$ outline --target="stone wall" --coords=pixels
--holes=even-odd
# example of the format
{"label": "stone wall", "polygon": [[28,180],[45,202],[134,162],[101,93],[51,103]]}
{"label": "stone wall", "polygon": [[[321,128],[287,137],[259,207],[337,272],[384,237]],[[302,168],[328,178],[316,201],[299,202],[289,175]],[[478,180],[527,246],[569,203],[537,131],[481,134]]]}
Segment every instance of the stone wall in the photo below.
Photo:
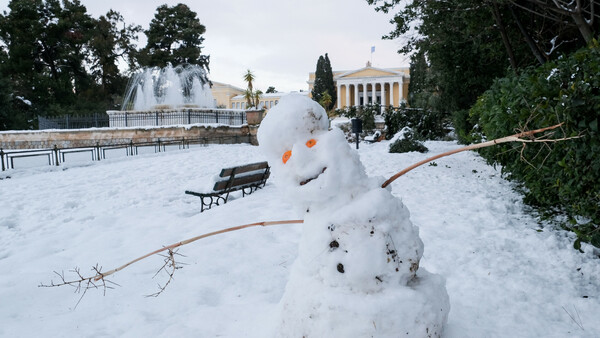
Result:
{"label": "stone wall", "polygon": [[206,143],[249,143],[257,145],[256,135],[257,127],[245,125],[241,126],[219,126],[191,125],[189,126],[152,127],[122,128],[100,128],[69,130],[12,131],[0,132],[0,148],[5,150],[28,149],[45,149],[52,148],[56,145],[59,149],[81,147],[104,146],[131,143],[155,142],[159,140],[166,142],[184,139],[189,140],[202,140]]}

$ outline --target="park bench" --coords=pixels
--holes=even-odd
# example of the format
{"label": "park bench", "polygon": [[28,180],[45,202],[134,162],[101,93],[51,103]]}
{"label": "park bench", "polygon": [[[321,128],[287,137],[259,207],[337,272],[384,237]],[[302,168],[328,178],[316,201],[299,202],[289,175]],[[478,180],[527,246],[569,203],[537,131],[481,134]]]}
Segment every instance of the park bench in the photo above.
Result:
{"label": "park bench", "polygon": [[263,187],[270,175],[270,168],[267,162],[257,162],[240,166],[222,169],[219,175],[219,178],[215,184],[211,192],[201,193],[188,190],[184,193],[199,197],[201,198],[201,213],[206,209],[210,209],[214,205],[219,205],[220,202],[226,203],[231,192],[242,190],[242,198]]}

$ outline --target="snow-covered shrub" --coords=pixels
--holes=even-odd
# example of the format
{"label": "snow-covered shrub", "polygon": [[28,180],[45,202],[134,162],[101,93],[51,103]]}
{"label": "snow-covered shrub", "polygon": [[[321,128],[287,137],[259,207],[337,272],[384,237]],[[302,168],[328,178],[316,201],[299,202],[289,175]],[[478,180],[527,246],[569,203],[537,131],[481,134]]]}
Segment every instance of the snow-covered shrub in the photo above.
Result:
{"label": "snow-covered shrub", "polygon": [[409,108],[404,106],[398,107],[392,107],[390,106],[385,109],[384,116],[388,138],[390,138],[398,131],[405,127],[411,128],[415,134],[424,139],[440,139],[448,134],[447,122],[441,113],[435,111],[423,109]]}
{"label": "snow-covered shrub", "polygon": [[401,153],[417,151],[417,152],[424,153],[428,151],[428,149],[422,142],[415,138],[414,131],[406,126],[392,138],[389,150],[390,153]]}
{"label": "snow-covered shrub", "polygon": [[[569,216],[570,224],[564,224],[577,233],[580,239],[600,247],[600,150],[599,122],[600,118],[600,45],[596,44],[580,50],[568,57],[547,63],[541,67],[496,80],[492,87],[481,96],[470,112],[473,123],[479,127],[472,136],[476,140],[480,135],[490,140],[525,128],[531,130],[564,122],[556,137],[581,135],[581,138],[555,143],[548,147],[542,144],[529,144],[523,148],[512,145],[502,145],[481,150],[481,154],[490,162],[501,164],[509,177],[523,184],[526,202],[545,212],[563,211]],[[574,246],[579,247],[581,242],[577,241]]]}

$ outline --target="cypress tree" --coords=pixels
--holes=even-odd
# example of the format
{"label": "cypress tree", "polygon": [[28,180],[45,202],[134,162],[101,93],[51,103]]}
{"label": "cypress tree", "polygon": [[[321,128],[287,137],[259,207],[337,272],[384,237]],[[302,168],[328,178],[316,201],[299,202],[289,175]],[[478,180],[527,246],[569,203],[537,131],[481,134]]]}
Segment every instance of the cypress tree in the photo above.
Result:
{"label": "cypress tree", "polygon": [[319,56],[316,67],[314,85],[312,91],[311,90],[312,99],[317,102],[320,102],[323,92],[327,89],[325,86],[325,71],[324,67],[325,63],[323,56]]}
{"label": "cypress tree", "polygon": [[324,83],[325,91],[331,96],[331,100],[326,110],[331,110],[337,101],[337,92],[333,77],[332,69],[329,58],[326,52],[324,60]]}

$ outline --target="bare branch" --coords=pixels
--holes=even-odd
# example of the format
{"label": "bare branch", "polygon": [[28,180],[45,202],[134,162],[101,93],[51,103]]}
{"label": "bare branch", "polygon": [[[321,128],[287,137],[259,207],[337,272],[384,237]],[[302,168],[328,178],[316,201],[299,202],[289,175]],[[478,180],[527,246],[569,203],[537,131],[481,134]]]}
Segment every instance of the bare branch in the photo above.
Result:
{"label": "bare branch", "polygon": [[545,134],[540,138],[535,138],[534,135],[561,127],[564,123],[561,123],[553,126],[530,131],[522,132],[509,136],[477,144],[474,144],[447,152],[428,158],[410,166],[399,172],[391,177],[383,183],[382,188],[386,187],[399,177],[416,168],[424,164],[440,158],[455,154],[464,151],[478,149],[509,142],[536,143],[546,143],[563,141],[582,137],[581,135],[570,137],[566,137],[558,139],[549,139],[550,134]]}
{"label": "bare branch", "polygon": [[175,255],[181,255],[172,249],[192,243],[201,239],[229,232],[260,226],[269,226],[287,224],[296,224],[303,223],[303,220],[287,220],[285,221],[270,221],[253,223],[224,229],[204,234],[185,240],[169,245],[151,252],[110,271],[102,272],[102,268],[97,265],[91,269],[96,273],[90,277],[84,277],[80,272],[79,267],[72,270],[77,276],[75,280],[68,281],[65,279],[64,272],[59,273],[56,271],[53,272],[60,278],[61,282],[55,283],[51,280],[50,284],[41,284],[37,287],[56,287],[68,285],[74,287],[76,293],[83,292],[83,293],[77,304],[78,304],[89,289],[96,288],[94,289],[102,288],[105,294],[107,289],[113,289],[112,285],[120,286],[119,285],[106,279],[106,277],[124,269],[132,264],[151,256],[167,250],[167,255],[162,255],[165,259],[165,263],[157,272],[153,278],[164,270],[169,276],[168,280],[162,287],[159,283],[159,290],[156,294],[148,295],[155,297],[161,294],[173,279],[175,270],[180,269],[182,264],[175,261]]}

